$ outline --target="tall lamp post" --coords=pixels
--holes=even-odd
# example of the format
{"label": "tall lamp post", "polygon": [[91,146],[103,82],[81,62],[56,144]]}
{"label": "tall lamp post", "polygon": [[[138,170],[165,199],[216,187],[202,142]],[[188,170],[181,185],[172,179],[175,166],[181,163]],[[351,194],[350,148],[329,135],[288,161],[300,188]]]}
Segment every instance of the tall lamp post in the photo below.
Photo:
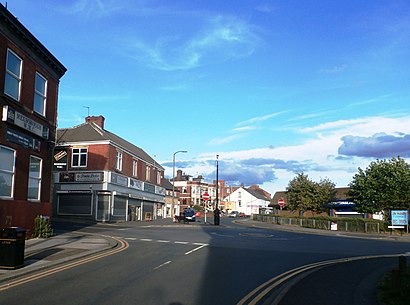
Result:
{"label": "tall lamp post", "polygon": [[175,211],[174,213],[175,201],[175,158],[176,154],[181,153],[187,153],[187,151],[185,150],[179,150],[181,151],[176,151],[173,155],[173,181],[172,186],[173,184],[172,200],[171,215],[172,219],[174,219]]}
{"label": "tall lamp post", "polygon": [[220,221],[220,213],[218,204],[219,200],[218,195],[219,184],[218,179],[219,181],[218,172],[218,161],[219,155],[216,155],[216,201],[214,213],[214,225],[219,225]]}

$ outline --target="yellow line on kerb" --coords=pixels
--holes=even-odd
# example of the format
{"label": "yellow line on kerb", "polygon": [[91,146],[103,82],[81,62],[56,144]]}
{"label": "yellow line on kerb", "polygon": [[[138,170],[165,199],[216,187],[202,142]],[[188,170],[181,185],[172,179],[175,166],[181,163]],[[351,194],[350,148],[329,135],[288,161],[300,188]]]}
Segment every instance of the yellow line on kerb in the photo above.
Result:
{"label": "yellow line on kerb", "polygon": [[0,285],[0,292],[8,289],[14,287],[31,282],[50,275],[66,270],[103,258],[126,250],[129,246],[128,242],[119,238],[111,237],[118,242],[120,246],[108,251],[94,255],[90,256],[56,267],[16,280],[10,282],[2,285]]}

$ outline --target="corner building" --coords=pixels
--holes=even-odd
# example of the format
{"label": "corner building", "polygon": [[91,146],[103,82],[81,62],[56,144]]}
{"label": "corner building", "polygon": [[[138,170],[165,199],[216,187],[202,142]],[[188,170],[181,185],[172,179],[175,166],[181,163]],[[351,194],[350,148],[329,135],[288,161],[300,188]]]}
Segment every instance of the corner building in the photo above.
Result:
{"label": "corner building", "polygon": [[52,212],[51,198],[52,156],[55,142],[57,119],[57,106],[59,82],[61,77],[65,74],[66,68],[23,26],[7,9],[0,5],[0,150],[0,228],[16,226],[25,228],[29,237],[34,226],[34,218],[39,215],[50,217]]}
{"label": "corner building", "polygon": [[88,116],[85,123],[71,128],[58,129],[57,136],[57,144],[54,154],[54,200],[55,214],[61,217],[79,218],[104,222],[127,221],[146,221],[166,217],[165,190],[163,183],[164,169],[142,149],[103,128],[106,119],[102,116]]}

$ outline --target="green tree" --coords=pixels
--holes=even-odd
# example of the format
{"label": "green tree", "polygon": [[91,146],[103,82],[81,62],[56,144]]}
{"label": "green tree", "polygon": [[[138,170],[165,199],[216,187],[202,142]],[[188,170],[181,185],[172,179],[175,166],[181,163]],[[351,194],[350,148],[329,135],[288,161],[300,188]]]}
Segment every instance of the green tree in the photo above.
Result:
{"label": "green tree", "polygon": [[306,211],[310,210],[315,213],[319,213],[323,211],[328,203],[329,203],[334,199],[336,191],[335,188],[335,184],[328,179],[323,179],[318,183],[311,180],[304,173],[299,173],[294,179],[290,181],[286,190],[288,201],[288,205],[291,210],[299,210],[301,215]]}
{"label": "green tree", "polygon": [[349,194],[350,199],[355,203],[357,211],[363,213],[373,213],[385,210],[398,209],[410,209],[410,166],[402,158],[398,157],[387,160],[378,160],[371,162],[369,166],[363,171],[360,167],[357,174],[353,177],[353,181],[349,185],[350,189]]}

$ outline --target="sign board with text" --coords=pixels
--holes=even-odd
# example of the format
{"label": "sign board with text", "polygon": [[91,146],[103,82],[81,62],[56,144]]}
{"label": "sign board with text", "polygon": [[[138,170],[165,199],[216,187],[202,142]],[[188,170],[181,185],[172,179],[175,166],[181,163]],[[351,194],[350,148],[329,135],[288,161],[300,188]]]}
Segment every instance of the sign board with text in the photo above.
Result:
{"label": "sign board with text", "polygon": [[392,210],[391,213],[391,224],[394,226],[407,226],[408,224],[408,211],[406,210]]}

